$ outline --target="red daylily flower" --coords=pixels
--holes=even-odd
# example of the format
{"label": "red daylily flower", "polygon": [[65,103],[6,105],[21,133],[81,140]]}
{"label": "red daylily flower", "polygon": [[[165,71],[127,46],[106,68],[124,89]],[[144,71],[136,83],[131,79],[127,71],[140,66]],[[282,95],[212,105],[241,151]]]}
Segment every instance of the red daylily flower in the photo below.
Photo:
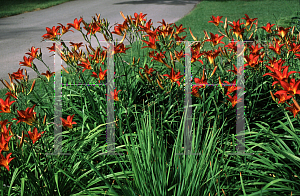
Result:
{"label": "red daylily flower", "polygon": [[11,75],[12,79],[19,79],[23,80],[24,79],[24,75],[21,73],[23,73],[23,69],[21,69],[19,68],[17,72],[15,72],[12,74]]}
{"label": "red daylily flower", "polygon": [[149,46],[145,46],[141,48],[148,48],[146,47],[151,48],[155,50],[157,47],[155,42],[159,41],[159,40],[154,38],[150,36],[149,37],[149,41],[141,40],[142,41],[148,45]]}
{"label": "red daylily flower", "polygon": [[8,143],[10,139],[12,136],[7,137],[7,138],[6,140],[3,134],[1,134],[0,141],[0,150],[3,151],[1,150],[5,151],[9,151]]}
{"label": "red daylily flower", "polygon": [[4,100],[0,98],[0,113],[9,113],[11,112],[10,107],[15,101],[10,101],[9,98],[10,100],[10,96],[7,96],[6,100],[4,102]]}
{"label": "red daylily flower", "polygon": [[170,74],[171,75],[167,74],[162,75],[168,77],[171,81],[172,83],[175,82],[178,84],[179,87],[180,85],[179,79],[185,75],[180,75],[180,72],[178,72],[175,76],[175,73],[173,67]]}
{"label": "red daylily flower", "polygon": [[219,26],[219,23],[223,23],[223,21],[220,21],[223,16],[219,17],[221,16],[214,17],[212,14],[211,21],[208,21],[208,23],[213,23],[216,25],[214,26]]}
{"label": "red daylily flower", "polygon": [[83,47],[83,43],[82,42],[78,43],[76,43],[70,42],[71,46],[73,46],[75,50],[78,50],[82,45]]}
{"label": "red daylily flower", "polygon": [[2,150],[0,148],[0,165],[4,167],[9,171],[9,163],[16,157],[10,158],[8,157],[10,157],[12,153],[7,154],[6,158],[1,154]]}
{"label": "red daylily flower", "polygon": [[30,57],[28,59],[25,55],[24,58],[23,56],[24,62],[19,61],[21,62],[18,64],[23,64],[21,66],[33,67],[32,66],[31,64],[34,58]]}
{"label": "red daylily flower", "polygon": [[69,31],[72,31],[74,34],[74,31],[73,30],[69,30],[70,27],[62,25],[61,23],[57,23],[61,25],[62,31],[62,35]]}
{"label": "red daylily flower", "polygon": [[34,108],[36,105],[35,103],[32,108],[30,108],[28,107],[25,111],[21,110],[22,111],[17,110],[17,112],[19,116],[19,117],[11,119],[13,120],[17,120],[19,121],[15,124],[18,124],[20,122],[24,122],[29,125],[32,126],[32,123],[35,122],[36,116],[36,112],[33,112]]}
{"label": "red daylily flower", "polygon": [[74,23],[67,23],[68,27],[68,28],[72,27],[77,30],[79,31],[80,29],[80,23],[81,23],[83,19],[81,17],[79,21],[78,21],[76,17],[74,20]]}
{"label": "red daylily flower", "polygon": [[215,46],[221,43],[224,44],[226,43],[220,41],[226,36],[220,36],[220,38],[218,34],[215,34],[214,36],[214,34],[210,32],[211,38],[211,39],[204,40],[207,42],[212,42],[214,46]]}
{"label": "red daylily flower", "polygon": [[43,131],[40,133],[39,134],[36,127],[34,127],[33,132],[29,131],[28,132],[29,135],[25,134],[25,137],[30,138],[32,140],[33,144],[39,139],[41,138],[41,135],[46,131]]}
{"label": "red daylily flower", "polygon": [[[118,94],[121,90],[117,91],[118,90],[114,89],[114,92],[110,92],[110,95],[108,95],[110,98],[108,101],[112,99],[114,99],[114,101],[119,101]],[[105,95],[107,95],[106,93]]]}
{"label": "red daylily flower", "polygon": [[207,82],[205,70],[203,68],[203,72],[202,77],[201,79],[197,78],[194,79],[195,83],[197,83],[196,86],[198,86],[200,88],[205,88],[206,85],[204,84],[209,84]]}
{"label": "red daylily flower", "polygon": [[147,75],[151,75],[152,77],[152,72],[156,70],[152,68],[149,69],[147,64],[146,63],[145,68],[139,68],[144,70],[144,71]]}
{"label": "red daylily flower", "polygon": [[35,49],[36,48],[32,46],[31,49],[30,51],[29,49],[30,53],[24,53],[30,55],[33,59],[37,57],[37,55],[38,57],[37,52],[39,48]]}
{"label": "red daylily flower", "polygon": [[226,99],[232,103],[232,109],[236,104],[241,102],[242,98],[241,97],[238,101],[237,98],[237,92],[233,98],[231,95],[228,95],[229,99]]}
{"label": "red daylily flower", "polygon": [[42,73],[41,75],[45,75],[48,81],[49,82],[52,75],[56,73],[54,72],[50,73],[47,69],[46,73]]}
{"label": "red daylily flower", "polygon": [[289,103],[287,104],[293,107],[289,107],[285,108],[287,110],[293,113],[295,119],[296,116],[300,111],[294,103],[290,104]]}
{"label": "red daylily flower", "polygon": [[[106,69],[103,73],[102,70],[102,69],[100,66],[99,77],[99,84],[100,82],[100,81],[104,80],[106,75],[108,74],[106,73],[107,71]],[[97,74],[95,72],[91,73],[94,74],[90,76],[97,78],[98,78]]]}
{"label": "red daylily flower", "polygon": [[260,27],[266,31],[266,32],[271,33],[272,33],[272,32],[271,28],[276,24],[272,24],[272,25],[269,23],[268,22],[266,26],[265,26]]}
{"label": "red daylily flower", "polygon": [[71,117],[70,114],[67,118],[67,120],[66,120],[62,118],[60,118],[62,121],[63,127],[68,127],[66,128],[72,129],[73,128],[73,124],[78,124],[76,122],[72,122],[73,120],[73,118],[75,114],[74,113]]}
{"label": "red daylily flower", "polygon": [[43,40],[44,39],[54,40],[55,39],[57,35],[62,35],[56,31],[59,31],[60,27],[60,26],[55,27],[54,25],[52,28],[53,29],[51,29],[47,27],[46,26],[47,33],[42,36],[43,38],[44,36]]}
{"label": "red daylily flower", "polygon": [[294,78],[292,78],[290,82],[291,83],[288,83],[284,81],[279,81],[281,85],[284,89],[285,90],[280,90],[275,93],[275,95],[278,94],[288,94],[293,95],[300,94],[300,90],[298,90],[298,88],[300,84],[300,80],[299,79],[296,83]]}

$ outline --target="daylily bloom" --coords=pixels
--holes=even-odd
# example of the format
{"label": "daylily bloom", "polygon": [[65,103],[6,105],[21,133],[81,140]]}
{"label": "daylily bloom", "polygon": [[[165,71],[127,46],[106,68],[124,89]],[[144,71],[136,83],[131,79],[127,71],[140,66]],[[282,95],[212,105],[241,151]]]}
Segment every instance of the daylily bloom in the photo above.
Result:
{"label": "daylily bloom", "polygon": [[238,101],[237,99],[237,95],[236,93],[234,97],[233,97],[230,95],[228,95],[229,99],[226,99],[232,103],[232,109],[237,103],[241,102],[242,98],[241,97]]}
{"label": "daylily bloom", "polygon": [[276,94],[288,94],[293,95],[300,94],[300,90],[298,90],[298,88],[300,84],[300,80],[299,79],[296,83],[294,78],[292,78],[290,82],[291,83],[284,82],[286,81],[281,81],[281,80],[279,81],[281,85],[284,89],[285,90],[280,90],[275,93]]}
{"label": "daylily bloom", "polygon": [[142,41],[148,45],[148,46],[141,47],[143,48],[141,49],[146,48],[151,48],[155,50],[156,48],[157,50],[156,42],[160,40],[154,38],[150,36],[149,37],[149,41],[141,40]]}
{"label": "daylily bloom", "polygon": [[[1,135],[3,135],[5,140],[8,140],[9,136],[9,134],[10,132],[12,136],[13,134],[11,128],[11,126],[12,124],[9,125],[8,130],[6,126],[7,120],[5,120],[2,126],[0,127],[2,127],[1,130]],[[2,122],[1,120],[0,123]]]}
{"label": "daylily bloom", "polygon": [[276,43],[275,47],[271,46],[268,48],[272,50],[277,54],[280,55],[281,53],[281,48],[285,45],[283,44],[279,45],[280,41],[276,41]]}
{"label": "daylily bloom", "polygon": [[246,14],[244,15],[247,17],[241,19],[245,19],[246,21],[245,27],[246,26],[247,28],[248,25],[252,25],[253,23],[257,18],[252,18],[254,19],[248,18],[250,17]]}
{"label": "daylily bloom", "polygon": [[73,118],[75,114],[74,113],[71,117],[70,114],[67,118],[67,120],[66,120],[62,118],[60,118],[62,121],[63,127],[66,127],[72,129],[73,128],[73,124],[78,124],[76,122],[72,122],[73,120]]}
{"label": "daylily bloom", "polygon": [[77,50],[82,46],[83,46],[83,43],[82,42],[78,43],[76,43],[70,42],[71,46],[74,46],[74,49]]}
{"label": "daylily bloom", "polygon": [[210,64],[216,65],[215,64],[215,62],[214,61],[216,57],[217,57],[220,52],[221,51],[215,50],[213,53],[212,50],[209,51],[205,52],[206,51],[202,52],[206,55],[205,59],[206,58],[209,60]]}
{"label": "daylily bloom", "polygon": [[[233,63],[234,69],[235,70],[226,70],[229,72],[233,72],[236,76],[237,74],[241,75],[244,70],[244,68],[242,66],[238,68],[240,69],[238,71],[237,68]],[[245,67],[245,66],[244,65],[244,67]]]}
{"label": "daylily bloom", "polygon": [[87,30],[88,34],[87,32],[87,35],[92,34],[93,36],[96,32],[100,32],[101,28],[95,23],[90,23],[89,26],[85,27],[82,27]]}
{"label": "daylily bloom", "polygon": [[80,66],[84,67],[85,68],[81,71],[83,72],[87,69],[92,70],[91,64],[87,58],[86,61],[87,62],[83,62],[80,64],[77,65]]}
{"label": "daylily bloom", "polygon": [[49,82],[52,75],[56,73],[54,72],[50,73],[47,69],[46,73],[42,73],[41,75],[45,75],[48,81]]}
{"label": "daylily bloom", "polygon": [[137,30],[139,31],[143,31],[147,33],[148,34],[152,32],[154,32],[150,30],[150,27],[154,24],[152,23],[151,22],[152,19],[151,19],[146,23],[145,27],[141,25],[138,26],[143,29],[141,30]]}
{"label": "daylily bloom", "polygon": [[78,21],[76,17],[74,20],[74,23],[67,23],[68,27],[68,28],[72,27],[77,30],[79,31],[80,29],[80,23],[81,23],[83,19],[81,17],[79,21]]}
{"label": "daylily bloom", "polygon": [[[114,92],[110,92],[110,95],[108,95],[110,98],[108,101],[112,99],[114,99],[114,101],[119,101],[118,95],[119,91],[120,91],[122,90],[116,91],[118,90],[114,89]],[[105,95],[107,95],[106,93]]]}
{"label": "daylily bloom", "polygon": [[221,42],[222,38],[226,36],[220,36],[220,38],[218,34],[215,34],[214,36],[214,34],[210,32],[211,38],[211,39],[204,40],[207,42],[212,42],[215,47],[217,44],[223,43],[221,44],[226,44],[223,42]]}
{"label": "daylily bloom", "polygon": [[8,167],[9,163],[16,157],[12,158],[8,158],[10,157],[12,153],[7,154],[6,158],[1,154],[2,150],[0,150],[0,165],[4,167],[9,171],[9,165]]}
{"label": "daylily bloom", "polygon": [[191,94],[196,97],[199,98],[201,98],[201,96],[198,91],[198,89],[201,87],[197,86],[192,86],[192,90]]}
{"label": "daylily bloom", "polygon": [[[99,84],[100,82],[100,81],[104,80],[106,75],[108,74],[106,73],[107,71],[106,69],[103,73],[102,70],[102,69],[100,66],[99,77]],[[97,74],[94,72],[93,72],[91,76],[92,77],[98,78]]]}
{"label": "daylily bloom", "polygon": [[209,84],[207,82],[205,70],[203,68],[203,72],[202,77],[201,79],[197,78],[194,79],[195,83],[197,83],[196,86],[198,86],[200,88],[205,88],[206,85],[204,84]]}
{"label": "daylily bloom", "polygon": [[32,66],[32,64],[31,66],[33,59],[32,57],[27,58],[26,56],[23,57],[24,61],[25,62],[21,62],[21,60],[19,64],[23,64],[21,66],[33,67]]}
{"label": "daylily bloom", "polygon": [[144,70],[144,71],[147,75],[151,75],[152,77],[152,72],[156,70],[152,68],[149,69],[147,64],[146,63],[145,68],[139,68]]}
{"label": "daylily bloom", "polygon": [[271,33],[272,33],[272,32],[271,28],[276,24],[272,24],[272,25],[269,23],[268,22],[266,26],[265,26],[260,27],[266,31],[266,32]]}
{"label": "daylily bloom", "polygon": [[10,139],[12,136],[8,136],[6,140],[3,134],[1,134],[0,141],[0,150],[7,151],[9,151],[8,143]]}
{"label": "daylily bloom", "polygon": [[233,31],[237,38],[240,37],[240,39],[242,39],[242,35],[244,31],[245,27],[241,29],[242,28],[240,28],[242,24],[245,24],[243,23],[239,24],[239,22],[240,18],[237,22],[233,21],[233,25],[229,24],[232,28],[233,26],[233,29],[229,29],[231,30],[229,32]]}
{"label": "daylily bloom", "polygon": [[[6,127],[7,122],[9,121],[7,119],[3,121],[0,121],[1,131],[2,132],[4,132],[4,127]],[[12,122],[7,123],[10,124],[11,126]]]}
{"label": "daylily bloom", "polygon": [[31,141],[32,139],[33,145],[40,137],[41,139],[41,134],[42,134],[46,131],[43,131],[40,133],[39,134],[36,127],[34,127],[33,132],[29,131],[28,132],[29,135],[25,134],[25,137],[29,138],[30,136]]}
{"label": "daylily bloom", "polygon": [[10,96],[8,96],[4,102],[4,100],[0,98],[0,111],[1,109],[0,113],[9,113],[11,112],[10,107],[15,101],[10,101],[9,98],[10,100]]}
{"label": "daylily bloom", "polygon": [[29,55],[33,58],[36,58],[37,56],[37,52],[39,48],[35,49],[36,48],[32,46],[31,49],[30,51],[29,49],[30,53],[24,53]]}
{"label": "daylily bloom", "polygon": [[144,14],[144,16],[142,12],[139,13],[141,14],[134,13],[134,17],[136,18],[131,18],[134,20],[135,24],[135,26],[138,26],[139,23],[140,25],[142,21],[146,21],[147,20],[143,18],[148,14]]}
{"label": "daylily bloom", "polygon": [[[241,89],[243,87],[239,86],[240,87],[235,86],[231,85],[233,86],[225,86],[223,87],[227,89],[227,91],[226,95],[228,95],[237,90]],[[235,79],[230,83],[227,81],[223,81],[228,84],[236,84],[236,79]]]}
{"label": "daylily bloom", "polygon": [[267,75],[269,75],[273,77],[273,79],[277,79],[278,81],[273,82],[272,85],[272,86],[278,83],[279,83],[279,81],[289,82],[288,81],[289,75],[294,74],[292,73],[297,73],[296,71],[292,71],[288,72],[288,70],[289,66],[285,66],[285,68],[282,74],[280,71],[279,71],[275,69],[274,70],[275,73],[268,73],[264,74],[264,76]]}
{"label": "daylily bloom", "polygon": [[219,26],[219,23],[223,23],[223,21],[220,21],[223,16],[220,16],[214,17],[212,14],[211,21],[208,21],[208,23],[213,23],[216,25],[214,26]]}
{"label": "daylily bloom", "polygon": [[60,27],[61,26],[56,26],[58,27],[53,26],[52,29],[51,29],[47,27],[46,26],[47,33],[42,36],[43,37],[44,37],[43,39],[55,40],[53,39],[56,38],[57,35],[62,35],[56,31],[59,31]]}
{"label": "daylily bloom", "polygon": [[162,76],[167,76],[171,81],[172,83],[175,82],[178,84],[179,87],[180,85],[179,79],[185,75],[180,75],[180,72],[178,72],[175,76],[175,73],[173,67],[169,76],[169,74],[165,74]]}
{"label": "daylily bloom", "polygon": [[279,26],[277,32],[278,30],[278,34],[277,35],[281,36],[283,39],[289,31],[289,30],[291,27],[286,28],[280,27]]}
{"label": "daylily bloom", "polygon": [[36,117],[36,112],[33,112],[34,108],[36,105],[35,103],[34,106],[31,108],[27,108],[24,112],[22,109],[21,111],[17,110],[17,112],[19,116],[19,117],[11,119],[13,120],[17,120],[19,121],[15,124],[17,124],[22,121],[31,126],[34,121],[35,121]]}
{"label": "daylily bloom", "polygon": [[292,112],[294,116],[295,119],[296,116],[300,111],[294,103],[290,104],[289,103],[287,104],[293,107],[289,107],[285,108],[287,110]]}
{"label": "daylily bloom", "polygon": [[182,28],[182,24],[178,25],[180,26],[178,28],[176,24],[174,24],[176,29],[175,35],[176,35],[182,32],[187,32],[183,30],[187,28]]}
{"label": "daylily bloom", "polygon": [[279,99],[278,103],[281,104],[279,103],[284,103],[292,98],[294,96],[290,95],[289,96],[286,94],[275,94],[275,96]]}
{"label": "daylily bloom", "polygon": [[15,72],[12,74],[11,75],[12,79],[19,79],[23,80],[24,79],[24,75],[21,73],[23,73],[23,69],[21,69],[19,68],[17,72]]}
{"label": "daylily bloom", "polygon": [[68,31],[72,31],[74,34],[74,31],[73,30],[69,30],[70,27],[62,25],[61,23],[57,23],[61,25],[62,31],[62,35],[68,32]]}

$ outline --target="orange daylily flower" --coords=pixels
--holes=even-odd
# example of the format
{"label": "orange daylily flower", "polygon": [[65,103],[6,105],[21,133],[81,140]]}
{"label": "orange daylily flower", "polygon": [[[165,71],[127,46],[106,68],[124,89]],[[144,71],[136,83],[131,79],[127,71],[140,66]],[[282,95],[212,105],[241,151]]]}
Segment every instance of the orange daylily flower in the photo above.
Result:
{"label": "orange daylily flower", "polygon": [[272,45],[268,48],[272,50],[277,54],[280,55],[281,53],[281,48],[285,45],[283,44],[279,45],[280,41],[276,40],[276,44],[274,48]]}
{"label": "orange daylily flower", "polygon": [[100,32],[101,28],[95,23],[90,23],[89,26],[85,27],[82,27],[88,32],[87,35],[92,34],[93,36],[96,32]]}
{"label": "orange daylily flower", "polygon": [[94,74],[90,76],[92,77],[99,78],[99,84],[100,82],[100,81],[104,80],[106,75],[108,74],[106,73],[107,71],[106,69],[103,73],[102,70],[102,69],[100,66],[99,76],[97,76],[97,75],[95,72],[91,73]]}
{"label": "orange daylily flower", "polygon": [[[5,140],[8,140],[9,136],[9,132],[12,136],[13,134],[11,129],[11,125],[13,124],[10,124],[8,128],[6,126],[7,120],[5,121],[4,122],[1,129],[1,135],[3,135]],[[0,122],[2,122],[1,120]]]}
{"label": "orange daylily flower", "polygon": [[82,45],[83,47],[83,43],[82,42],[78,43],[76,43],[70,42],[71,46],[73,46],[75,50],[78,50]]}
{"label": "orange daylily flower", "polygon": [[7,96],[6,100],[4,102],[4,100],[0,98],[0,111],[1,109],[0,113],[9,113],[11,112],[10,107],[15,101],[10,101],[9,98],[10,100],[10,96]]}
{"label": "orange daylily flower", "polygon": [[92,70],[91,64],[87,58],[86,61],[87,62],[83,62],[80,64],[77,65],[80,66],[84,67],[85,68],[81,71],[83,72],[87,69]]}
{"label": "orange daylily flower", "polygon": [[137,30],[139,31],[143,31],[147,33],[147,34],[152,33],[154,32],[150,30],[150,27],[154,24],[151,22],[152,20],[151,18],[145,25],[145,27],[141,25],[138,26],[143,29],[141,30]]}
{"label": "orange daylily flower", "polygon": [[152,68],[149,69],[147,64],[146,63],[145,68],[141,68],[139,69],[143,69],[145,73],[145,74],[150,75],[152,76],[152,72],[156,70]]}
{"label": "orange daylily flower", "polygon": [[150,36],[149,37],[149,41],[141,40],[142,41],[148,45],[149,46],[145,46],[141,48],[151,48],[155,50],[156,48],[157,50],[156,42],[160,40],[154,38]]}
{"label": "orange daylily flower", "polygon": [[267,75],[269,75],[273,77],[273,79],[277,79],[278,81],[273,82],[272,85],[272,86],[278,83],[279,83],[279,81],[289,82],[288,81],[288,79],[290,75],[294,73],[299,73],[295,71],[288,72],[288,70],[289,66],[285,66],[285,67],[282,74],[280,71],[279,71],[275,69],[274,70],[275,73],[268,73],[264,74],[264,76]]}
{"label": "orange daylily flower", "polygon": [[[9,121],[7,119],[3,121],[0,121],[0,127],[1,125],[0,129],[1,127],[1,132],[6,132],[4,131],[4,127],[6,127],[7,122]],[[8,123],[9,124],[11,125],[13,123],[11,122]],[[11,133],[12,133],[12,132],[11,131]]]}
{"label": "orange daylily flower", "polygon": [[6,140],[3,134],[1,134],[0,141],[0,150],[7,151],[9,151],[9,149],[8,145],[9,141],[12,136],[8,136]]}
{"label": "orange daylily flower", "polygon": [[272,25],[269,23],[268,22],[266,26],[265,26],[260,27],[266,31],[266,32],[271,33],[272,33],[272,32],[271,28],[276,24],[272,24]]}
{"label": "orange daylily flower", "polygon": [[126,18],[124,22],[122,23],[124,24],[116,24],[118,25],[114,27],[114,31],[112,32],[113,34],[122,35],[124,34],[124,31],[128,29],[128,23]]}
{"label": "orange daylily flower", "polygon": [[[238,71],[237,68],[233,63],[234,69],[235,70],[226,70],[229,72],[233,72],[236,76],[237,74],[241,75],[244,70],[244,68],[242,66],[238,68],[240,69]],[[244,65],[244,67],[245,67],[245,66]]]}
{"label": "orange daylily flower", "polygon": [[39,139],[41,138],[41,135],[46,131],[43,131],[40,133],[39,134],[36,127],[34,127],[33,132],[29,131],[28,130],[28,134],[25,134],[25,137],[30,138],[32,140],[33,144]]}
{"label": "orange daylily flower", "polygon": [[283,39],[289,31],[289,30],[291,27],[286,28],[280,27],[279,26],[277,32],[278,30],[278,34],[277,35],[281,36]]}
{"label": "orange daylily flower", "polygon": [[180,26],[178,28],[176,24],[174,24],[176,29],[175,35],[177,35],[183,32],[187,32],[183,30],[187,28],[182,28],[182,24],[178,25]]}
{"label": "orange daylily flower", "polygon": [[192,90],[191,94],[196,97],[199,98],[201,98],[201,96],[198,91],[198,89],[201,87],[197,86],[192,86]]}
{"label": "orange daylily flower", "polygon": [[213,46],[215,46],[221,43],[224,44],[226,43],[220,41],[226,36],[220,36],[220,38],[218,34],[215,34],[214,36],[214,34],[210,32],[211,38],[211,39],[204,40],[207,42],[212,42],[213,44]]}
{"label": "orange daylily flower", "polygon": [[1,154],[2,150],[0,148],[0,165],[4,167],[9,171],[9,165],[8,167],[9,163],[16,157],[10,158],[8,157],[10,157],[12,153],[7,154],[6,158]]}
{"label": "orange daylily flower", "polygon": [[246,21],[245,27],[246,26],[247,28],[248,25],[252,25],[255,20],[257,20],[257,18],[252,18],[254,19],[248,18],[250,17],[246,14],[244,15],[247,17],[241,19],[245,19]]}
{"label": "orange daylily flower", "polygon": [[198,86],[200,88],[204,88],[207,86],[204,84],[209,84],[207,82],[205,70],[203,68],[202,78],[201,79],[197,78],[194,79],[195,83],[197,83],[196,86]]}
{"label": "orange daylily flower", "polygon": [[168,77],[171,81],[172,83],[175,82],[178,84],[179,87],[180,85],[179,79],[185,75],[180,75],[180,73],[179,71],[176,75],[175,73],[173,67],[170,74],[171,75],[167,74],[162,75]]}
{"label": "orange daylily flower", "polygon": [[237,98],[237,92],[233,98],[231,95],[228,95],[229,99],[226,99],[232,103],[232,109],[236,104],[241,102],[242,98],[241,97],[238,101]]}
{"label": "orange daylily flower", "polygon": [[223,21],[220,21],[223,16],[219,17],[221,16],[214,17],[212,14],[211,21],[208,21],[208,23],[214,23],[215,26],[219,26],[219,23],[223,23]]}
{"label": "orange daylily flower", "polygon": [[61,34],[57,32],[60,28],[60,26],[55,27],[54,25],[52,28],[53,29],[51,29],[47,27],[46,26],[47,33],[42,36],[43,37],[45,37],[42,39],[48,39],[53,41],[56,37],[57,35],[61,35]]}
{"label": "orange daylily flower", "polygon": [[62,118],[60,118],[62,121],[63,127],[68,127],[66,128],[72,129],[73,128],[73,124],[78,124],[76,122],[72,122],[73,120],[73,118],[75,114],[74,113],[71,117],[70,114],[67,118],[67,120],[66,120]]}
{"label": "orange daylily flower", "polygon": [[50,73],[47,69],[46,73],[42,73],[41,75],[45,75],[48,81],[49,82],[52,75],[56,73],[54,72]]}
{"label": "orange daylily flower", "polygon": [[32,123],[35,122],[36,116],[36,112],[33,112],[34,108],[36,105],[35,103],[32,108],[30,108],[28,107],[25,111],[23,110],[19,111],[18,109],[17,112],[19,116],[19,117],[11,119],[13,120],[17,120],[19,121],[15,124],[18,124],[20,122],[24,122],[29,125],[32,126]]}
{"label": "orange daylily flower", "polygon": [[36,48],[32,46],[31,49],[30,51],[29,49],[30,53],[24,53],[30,55],[33,59],[37,57],[37,55],[38,57],[37,52],[39,48],[35,49]]}
{"label": "orange daylily flower", "polygon": [[11,75],[12,79],[19,79],[23,80],[24,79],[24,75],[21,73],[23,73],[23,69],[21,69],[19,68],[17,72],[15,72],[12,74]]}
{"label": "orange daylily flower", "polygon": [[215,65],[215,61],[214,61],[216,57],[217,57],[220,52],[221,51],[215,50],[213,53],[212,50],[205,52],[204,50],[204,54],[205,54],[207,59],[209,60],[210,64],[211,64]]}
{"label": "orange daylily flower", "polygon": [[[114,101],[119,101],[118,94],[121,90],[117,91],[118,90],[114,89],[114,92],[110,92],[110,95],[108,95],[110,98],[108,101],[112,99],[114,99]],[[106,93],[105,95],[107,95]]]}
{"label": "orange daylily flower", "polygon": [[285,90],[280,90],[275,93],[275,95],[278,94],[288,94],[293,95],[300,94],[300,90],[298,90],[298,88],[300,84],[300,80],[299,79],[296,83],[294,78],[293,77],[290,81],[290,83],[284,82],[286,81],[281,81],[281,80],[279,81],[281,85],[284,89]]}
{"label": "orange daylily flower", "polygon": [[300,111],[294,103],[290,104],[289,103],[287,104],[293,107],[289,107],[285,108],[287,110],[292,112],[294,116],[295,119],[296,116]]}
{"label": "orange daylily flower", "polygon": [[[226,95],[228,95],[237,90],[241,89],[243,87],[239,86],[240,87],[235,86],[231,85],[233,86],[225,86],[223,87],[227,89],[227,91]],[[227,84],[236,84],[236,79],[235,79],[230,83],[227,81],[223,81]]]}
{"label": "orange daylily flower", "polygon": [[155,60],[162,63],[168,67],[170,69],[172,68],[167,64],[163,58],[165,58],[165,55],[164,55],[166,51],[162,52],[164,53],[159,52],[161,53],[156,53],[155,57],[154,55],[154,51],[150,51],[152,52],[149,52],[149,57],[150,57],[154,58],[150,61],[153,62],[151,61]]}
{"label": "orange daylily flower", "polygon": [[19,64],[23,64],[20,66],[24,66],[31,67],[32,69],[32,64],[31,66],[33,59],[32,57],[27,58],[26,56],[23,57],[24,61],[25,62],[21,62],[21,60]]}
{"label": "orange daylily flower", "polygon": [[79,21],[78,21],[76,17],[74,20],[74,23],[67,23],[68,27],[68,28],[72,27],[77,30],[79,31],[80,29],[80,23],[81,23],[83,19],[81,17]]}
{"label": "orange daylily flower", "polygon": [[275,94],[275,96],[279,99],[278,103],[281,104],[279,103],[284,103],[292,98],[294,96],[290,95],[289,96],[286,94]]}
{"label": "orange daylily flower", "polygon": [[233,31],[237,38],[240,37],[240,39],[242,39],[242,35],[244,31],[245,27],[241,29],[242,28],[240,28],[242,24],[245,24],[243,23],[239,24],[239,22],[240,18],[237,22],[233,21],[233,25],[229,24],[232,28],[233,26],[233,29],[229,29],[231,30],[229,32]]}
{"label": "orange daylily flower", "polygon": [[72,31],[74,34],[74,31],[73,30],[69,30],[70,27],[62,25],[61,23],[57,23],[61,25],[62,31],[62,35],[68,32],[68,31]]}
{"label": "orange daylily flower", "polygon": [[142,12],[139,13],[141,14],[134,13],[134,17],[136,17],[131,19],[135,22],[135,26],[138,26],[139,23],[140,25],[142,21],[146,21],[147,20],[143,18],[148,14],[144,14],[144,16]]}

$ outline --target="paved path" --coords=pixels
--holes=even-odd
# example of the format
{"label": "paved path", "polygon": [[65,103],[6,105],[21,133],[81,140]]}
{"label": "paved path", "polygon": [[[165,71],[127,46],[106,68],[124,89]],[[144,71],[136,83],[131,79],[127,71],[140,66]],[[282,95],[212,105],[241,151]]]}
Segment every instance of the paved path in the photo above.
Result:
{"label": "paved path", "polygon": [[[130,15],[134,17],[134,12],[146,14],[147,21],[152,18],[154,28],[162,24],[156,22],[164,20],[168,23],[173,23],[188,14],[201,0],[188,1],[184,0],[158,1],[159,0],[75,0],[45,9],[0,19],[0,78],[9,81],[8,73],[16,72],[20,66],[19,63],[23,58],[32,46],[42,49],[43,57],[44,61],[50,68],[53,72],[53,66],[54,59],[48,51],[47,47],[51,47],[53,43],[47,42],[42,42],[42,35],[47,34],[46,27],[58,26],[58,22],[65,26],[69,23],[73,23],[75,18],[80,19],[81,15],[86,22],[91,22],[93,16],[97,14],[101,14],[101,19],[104,18],[110,22],[110,26],[116,23],[122,23],[124,20],[120,14],[121,10],[125,15]],[[77,43],[81,42],[86,43],[83,38],[80,32],[74,31],[74,33],[70,32],[62,36],[62,39]],[[21,65],[21,69],[26,69],[30,78],[28,79],[36,78],[37,74],[30,68]],[[39,60],[34,60],[41,74],[47,70],[47,69]],[[114,39],[121,40],[122,37],[114,35]],[[98,39],[104,40],[102,35],[98,33]],[[5,88],[0,81],[0,89]],[[95,48],[95,39],[91,44]],[[123,44],[129,44],[126,39]],[[115,30],[112,26],[111,31]]]}

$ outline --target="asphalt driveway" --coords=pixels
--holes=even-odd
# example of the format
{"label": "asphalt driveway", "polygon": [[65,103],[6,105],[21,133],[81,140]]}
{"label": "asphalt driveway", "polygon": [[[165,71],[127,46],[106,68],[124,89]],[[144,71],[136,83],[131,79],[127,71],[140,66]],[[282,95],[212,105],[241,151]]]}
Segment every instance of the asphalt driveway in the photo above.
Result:
{"label": "asphalt driveway", "polygon": [[[158,21],[164,20],[168,23],[173,23],[188,14],[201,0],[188,1],[184,0],[161,1],[157,0],[75,0],[45,9],[22,14],[5,18],[0,18],[0,78],[9,81],[8,73],[16,72],[20,67],[19,62],[23,60],[23,56],[29,56],[26,54],[32,46],[42,49],[43,59],[50,69],[54,71],[54,59],[52,55],[46,47],[51,47],[53,43],[47,42],[42,42],[42,35],[47,34],[46,27],[52,28],[52,26],[56,26],[60,23],[66,26],[69,23],[73,23],[75,18],[80,19],[81,15],[86,22],[91,22],[93,16],[97,14],[101,14],[101,18],[107,19],[111,26],[117,23],[122,23],[124,20],[120,14],[120,10],[126,15],[134,16],[134,12],[146,14],[147,21],[152,18],[154,27],[161,25]],[[81,42],[86,43],[81,34],[75,30],[74,33],[70,32],[62,36],[63,40],[77,43]],[[33,60],[41,74],[47,70],[47,69],[39,60]],[[21,65],[21,69],[26,69],[30,79],[37,77],[37,74],[30,68]],[[122,37],[114,35],[114,39],[121,40]],[[98,38],[103,41],[104,37],[98,33]],[[0,81],[0,89],[6,88]],[[92,40],[92,47],[98,46],[94,42]],[[126,39],[123,44],[129,44]],[[111,31],[114,30],[112,26]]]}

